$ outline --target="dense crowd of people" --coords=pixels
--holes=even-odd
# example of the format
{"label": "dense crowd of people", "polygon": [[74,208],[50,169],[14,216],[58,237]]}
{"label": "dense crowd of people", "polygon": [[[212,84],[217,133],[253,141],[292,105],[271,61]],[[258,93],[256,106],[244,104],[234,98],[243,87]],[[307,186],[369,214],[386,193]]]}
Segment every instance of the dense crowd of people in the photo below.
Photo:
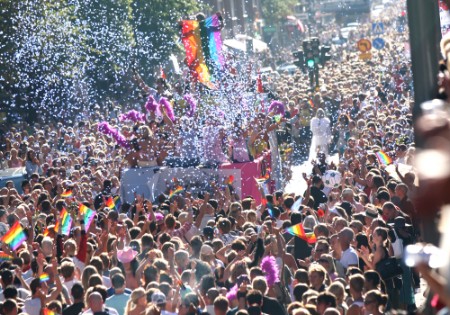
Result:
{"label": "dense crowd of people", "polygon": [[[139,109],[117,117],[96,112],[81,113],[76,123],[37,123],[31,126],[20,123],[3,130],[0,157],[1,168],[25,167],[27,177],[18,188],[11,181],[0,189],[0,235],[4,236],[18,221],[28,237],[15,251],[4,241],[0,253],[0,314],[19,314],[39,315],[44,308],[57,314],[117,314],[121,315],[192,314],[228,315],[235,314],[349,314],[383,314],[389,311],[404,310],[411,313],[416,310],[415,292],[420,288],[420,276],[402,262],[404,247],[420,240],[416,211],[410,199],[417,188],[413,166],[415,152],[411,110],[413,103],[412,75],[402,47],[396,46],[394,40],[406,36],[393,31],[386,35],[392,41],[369,62],[360,61],[353,45],[337,48],[339,61],[332,61],[321,70],[320,90],[311,90],[305,72],[283,73],[274,81],[261,82],[250,75],[243,79],[231,70],[220,93],[191,92],[187,98],[179,81],[172,87],[161,77],[152,89],[136,74],[135,78],[145,99]],[[248,163],[267,152],[273,160],[268,170],[276,189],[271,194],[261,190],[263,203],[256,205],[255,196],[237,196],[233,182],[212,182],[206,192],[196,195],[186,190],[171,194],[180,185],[175,177],[166,192],[152,201],[137,194],[133,203],[118,202],[119,191],[130,188],[120,183],[123,169],[155,166],[213,168],[223,163]],[[311,171],[302,175],[307,189],[290,193],[282,191],[291,178],[291,165],[307,162]],[[72,220],[70,231],[63,231],[61,212],[67,212]],[[81,204],[96,213],[92,223],[80,211]],[[339,174],[337,182],[330,184],[326,174],[331,171]],[[303,234],[285,232],[301,223]],[[219,103],[232,104],[219,110]],[[256,92],[262,82],[265,90]]]}

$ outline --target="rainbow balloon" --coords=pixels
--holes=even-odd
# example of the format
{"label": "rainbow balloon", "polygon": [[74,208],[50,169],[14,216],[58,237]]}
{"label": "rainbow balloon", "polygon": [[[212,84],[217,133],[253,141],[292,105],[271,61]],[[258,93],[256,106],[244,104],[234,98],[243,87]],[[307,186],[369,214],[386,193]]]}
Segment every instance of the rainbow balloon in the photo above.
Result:
{"label": "rainbow balloon", "polygon": [[377,151],[379,152],[375,152],[376,156],[378,160],[381,164],[388,165],[392,164],[392,160],[386,153],[382,151]]}
{"label": "rainbow balloon", "polygon": [[308,243],[310,244],[314,244],[316,241],[316,237],[314,233],[313,232],[309,233],[306,233],[302,224],[303,223],[300,223],[293,226],[289,227],[285,229],[285,232],[295,236],[299,237],[304,240]]}
{"label": "rainbow balloon", "polygon": [[17,221],[9,231],[3,236],[2,241],[7,244],[14,250],[16,250],[27,238],[27,237],[19,221]]}

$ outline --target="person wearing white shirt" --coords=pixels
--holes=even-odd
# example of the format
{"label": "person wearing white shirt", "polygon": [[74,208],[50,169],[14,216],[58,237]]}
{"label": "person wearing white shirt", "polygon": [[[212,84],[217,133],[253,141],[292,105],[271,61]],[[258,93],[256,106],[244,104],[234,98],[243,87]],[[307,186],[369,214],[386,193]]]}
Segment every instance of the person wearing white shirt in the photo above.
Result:
{"label": "person wearing white shirt", "polygon": [[331,135],[330,120],[325,117],[325,113],[323,109],[319,108],[316,113],[316,117],[312,118],[311,123],[311,130],[313,135],[310,150],[310,160],[314,159],[317,155],[317,151],[323,151],[328,157],[328,145],[331,139]]}
{"label": "person wearing white shirt", "polygon": [[350,228],[346,227],[339,232],[338,236],[342,251],[340,262],[346,270],[349,266],[354,266],[358,267],[358,263],[359,261],[358,256],[354,248],[350,246],[354,238],[354,231]]}

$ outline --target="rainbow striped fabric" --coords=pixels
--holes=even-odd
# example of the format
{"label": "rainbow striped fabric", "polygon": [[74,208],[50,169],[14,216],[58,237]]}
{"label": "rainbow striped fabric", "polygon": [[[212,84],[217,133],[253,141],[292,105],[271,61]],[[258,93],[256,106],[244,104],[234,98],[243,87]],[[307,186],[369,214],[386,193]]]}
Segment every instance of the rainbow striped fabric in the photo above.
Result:
{"label": "rainbow striped fabric", "polygon": [[222,52],[222,41],[220,32],[223,25],[221,15],[215,14],[203,21],[191,20],[183,20],[181,23],[181,39],[186,51],[186,62],[194,78],[201,83],[211,88],[215,88],[211,81],[211,71],[218,69],[222,69],[225,63]]}
{"label": "rainbow striped fabric", "polygon": [[84,215],[84,219],[85,229],[87,232],[89,229],[90,225],[94,219],[95,215],[95,211],[82,204],[79,204],[79,210],[80,214]]}
{"label": "rainbow striped fabric", "polygon": [[379,152],[375,152],[375,154],[378,160],[381,164],[388,165],[392,164],[392,160],[386,153],[382,151],[377,151]]}
{"label": "rainbow striped fabric", "polygon": [[39,277],[39,279],[41,283],[44,282],[48,281],[50,279],[48,274],[46,273],[42,273]]}
{"label": "rainbow striped fabric", "polygon": [[72,196],[73,194],[72,190],[68,189],[69,190],[65,190],[61,195],[61,197],[66,198],[68,198]]}
{"label": "rainbow striped fabric", "polygon": [[170,190],[169,197],[169,199],[173,197],[175,195],[179,193],[183,192],[184,188],[183,190],[183,187],[179,186],[174,190]]}
{"label": "rainbow striped fabric", "polygon": [[314,244],[316,241],[316,237],[314,233],[313,232],[309,233],[306,233],[302,224],[303,223],[300,223],[293,226],[289,227],[285,229],[285,232],[295,236],[299,237],[304,240],[308,243],[310,244]]}
{"label": "rainbow striped fabric", "polygon": [[[60,214],[61,220],[61,224],[62,228],[61,233],[63,235],[69,235],[73,220],[65,208],[64,207]],[[55,230],[56,232],[58,231],[56,228],[56,224],[55,226]],[[59,229],[59,224],[58,227]]]}
{"label": "rainbow striped fabric", "polygon": [[106,206],[110,209],[114,209],[115,208],[115,204],[114,200],[112,196],[108,196],[110,197],[106,198],[105,202]]}
{"label": "rainbow striped fabric", "polygon": [[17,221],[9,231],[3,236],[2,241],[7,244],[13,249],[11,250],[16,250],[27,238],[27,237],[19,221]]}

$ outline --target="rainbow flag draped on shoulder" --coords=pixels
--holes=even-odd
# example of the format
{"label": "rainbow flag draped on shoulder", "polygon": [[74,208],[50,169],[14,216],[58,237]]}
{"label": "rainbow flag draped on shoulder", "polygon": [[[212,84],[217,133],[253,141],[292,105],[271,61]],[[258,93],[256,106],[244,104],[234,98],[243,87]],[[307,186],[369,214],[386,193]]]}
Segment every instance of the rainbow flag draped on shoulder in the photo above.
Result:
{"label": "rainbow flag draped on shoulder", "polygon": [[222,41],[220,32],[223,26],[222,16],[218,13],[203,20],[185,20],[181,21],[181,39],[186,52],[186,62],[195,80],[213,89],[215,87],[211,82],[211,72],[222,69],[224,65],[224,58],[222,52]]}

